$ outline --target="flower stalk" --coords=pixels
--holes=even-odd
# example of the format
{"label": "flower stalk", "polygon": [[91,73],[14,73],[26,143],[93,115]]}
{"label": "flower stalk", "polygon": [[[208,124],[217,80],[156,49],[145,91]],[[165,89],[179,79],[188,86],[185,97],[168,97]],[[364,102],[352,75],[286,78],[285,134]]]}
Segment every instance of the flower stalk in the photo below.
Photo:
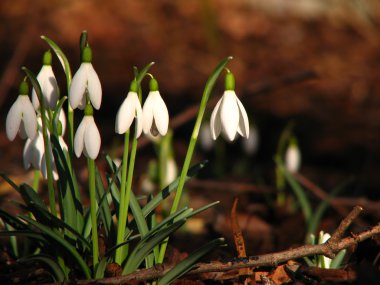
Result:
{"label": "flower stalk", "polygon": [[[190,140],[188,148],[182,169],[179,182],[173,203],[170,212],[171,215],[177,211],[182,194],[186,176],[189,169],[194,150],[197,140],[202,121],[207,105],[208,100],[215,84],[221,73],[227,64],[233,57],[227,57],[217,66],[209,78],[206,84],[201,101],[200,106],[192,134]],[[158,260],[159,264],[163,262],[163,261],[168,243],[168,238],[162,243]]]}

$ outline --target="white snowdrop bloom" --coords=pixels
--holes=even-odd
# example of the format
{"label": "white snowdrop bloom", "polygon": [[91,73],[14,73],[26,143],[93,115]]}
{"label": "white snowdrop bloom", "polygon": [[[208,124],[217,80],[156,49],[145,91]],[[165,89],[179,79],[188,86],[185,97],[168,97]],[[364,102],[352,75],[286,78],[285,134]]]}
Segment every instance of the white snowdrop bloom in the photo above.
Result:
{"label": "white snowdrop bloom", "polygon": [[89,99],[92,105],[95,109],[99,109],[101,105],[102,97],[102,90],[99,78],[91,63],[92,59],[92,53],[90,47],[85,47],[82,53],[82,62],[80,67],[73,77],[70,88],[69,93],[69,101],[72,108],[74,109],[78,108],[83,109],[85,108],[87,99]]}
{"label": "white snowdrop bloom", "polygon": [[253,155],[257,151],[259,144],[259,134],[256,127],[252,126],[250,126],[249,135],[250,133],[249,138],[242,140],[243,149],[247,155]]}
{"label": "white snowdrop bloom", "polygon": [[299,171],[301,164],[301,154],[299,149],[296,143],[291,143],[287,149],[285,155],[285,166],[288,171],[292,173],[295,173]]}
{"label": "white snowdrop bloom", "polygon": [[38,131],[37,135],[32,140],[28,138],[26,141],[23,151],[23,160],[25,169],[27,169],[31,166],[35,169],[40,169],[41,167],[41,161],[44,154],[44,144],[42,132]]}
{"label": "white snowdrop bloom", "polygon": [[[85,156],[91,159],[96,159],[99,153],[101,144],[101,139],[99,131],[96,125],[92,114],[86,114],[86,112],[75,134],[74,139],[74,150],[77,157],[81,155],[82,151],[85,155]],[[87,105],[86,108],[87,110]]]}
{"label": "white snowdrop bloom", "polygon": [[[59,90],[58,86],[51,64],[51,52],[47,51],[44,55],[43,60],[43,65],[37,77],[38,82],[39,82],[44,99],[45,107],[54,110],[56,106],[59,95]],[[33,87],[32,94],[32,102],[35,110],[38,110],[40,103],[36,92]]]}
{"label": "white snowdrop bloom", "polygon": [[168,158],[170,159],[167,159],[165,175],[165,179],[164,184],[165,186],[171,183],[172,182],[177,178],[178,174],[178,170],[176,162],[173,158]]}
{"label": "white snowdrop bloom", "polygon": [[234,88],[235,88],[234,79],[232,73],[228,72],[225,81],[226,89],[222,97],[218,102],[215,107],[212,113],[210,121],[210,125],[212,137],[214,140],[218,137],[221,132],[229,141],[233,141],[239,133],[242,137],[249,138],[249,122],[248,117],[243,105],[236,95]]}
{"label": "white snowdrop bloom", "polygon": [[65,113],[63,109],[61,109],[59,113],[58,118],[61,124],[61,136],[64,136],[66,129],[66,117]]}
{"label": "white snowdrop bloom", "polygon": [[138,95],[135,91],[129,91],[125,99],[119,109],[116,116],[115,133],[122,134],[129,130],[134,118],[136,118],[137,130],[136,136],[137,138],[141,135],[142,129],[142,119],[143,117],[141,105]]}
{"label": "white snowdrop bloom", "polygon": [[210,126],[209,122],[208,124],[202,124],[199,134],[199,142],[202,149],[206,151],[210,151],[214,145],[214,141],[212,138]]}
{"label": "white snowdrop bloom", "polygon": [[19,95],[20,94],[14,103],[11,107],[7,115],[6,120],[6,133],[9,140],[13,141],[20,129],[24,130],[20,134],[24,139],[23,132],[28,138],[32,139],[36,136],[37,130],[37,117],[31,101],[30,100],[28,94],[28,86],[26,82],[21,82]]}
{"label": "white snowdrop bloom", "polygon": [[168,129],[169,119],[169,115],[168,110],[165,103],[162,98],[158,90],[158,83],[153,77],[150,81],[150,91],[146,100],[144,104],[142,112],[143,112],[143,130],[145,134],[151,133],[154,137],[159,134],[163,136],[167,133]]}
{"label": "white snowdrop bloom", "polygon": [[[329,269],[332,261],[333,260],[329,258],[324,256],[321,256],[321,261],[320,259],[321,264],[319,264],[319,267]],[[318,243],[321,244],[322,244],[328,241],[331,237],[331,235],[322,231],[320,231],[319,235],[319,239]]]}

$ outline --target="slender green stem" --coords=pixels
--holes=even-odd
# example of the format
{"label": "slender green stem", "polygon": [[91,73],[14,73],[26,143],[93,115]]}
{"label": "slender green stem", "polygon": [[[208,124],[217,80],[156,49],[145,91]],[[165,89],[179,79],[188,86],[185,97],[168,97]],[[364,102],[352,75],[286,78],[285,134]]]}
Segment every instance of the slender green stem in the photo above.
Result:
{"label": "slender green stem", "polygon": [[95,161],[92,159],[88,159],[89,184],[90,200],[90,211],[92,230],[92,236],[93,262],[94,272],[99,260],[98,232],[97,234],[97,202],[96,198],[95,179]]}
{"label": "slender green stem", "polygon": [[[192,134],[189,144],[185,159],[180,176],[180,179],[170,213],[171,215],[177,211],[182,194],[183,188],[186,180],[186,176],[188,171],[196,144],[200,128],[202,121],[207,105],[208,100],[216,81],[227,64],[233,57],[227,57],[218,65],[210,76],[206,84],[201,101],[200,106]],[[162,263],[164,258],[169,239],[167,238],[162,244],[160,251],[159,259],[159,263]]]}
{"label": "slender green stem", "polygon": [[[124,140],[124,150],[122,164],[122,173],[120,193],[119,219],[118,220],[117,240],[116,245],[121,244],[124,240],[126,224],[127,217],[126,200],[126,183],[127,169],[129,150],[129,140],[130,132],[129,130],[125,133]],[[125,249],[127,245],[116,248],[115,262],[120,265],[124,259],[126,254]]]}
{"label": "slender green stem", "polygon": [[35,191],[38,192],[39,185],[40,179],[40,170],[34,170],[34,175],[33,182],[32,186]]}
{"label": "slender green stem", "polygon": [[45,101],[38,81],[36,77],[30,70],[23,66],[22,69],[26,74],[30,80],[35,90],[39,100],[42,124],[42,131],[44,143],[45,155],[48,183],[48,193],[51,212],[54,216],[57,216],[56,204],[55,199],[55,192],[54,185],[52,168],[51,147],[50,140],[48,134],[48,124],[46,116],[46,112]]}
{"label": "slender green stem", "polygon": [[71,171],[72,172],[73,172],[72,165],[74,150],[73,151],[74,139],[74,111],[71,107],[69,102],[69,100],[67,104],[68,106],[68,130],[69,128],[68,137],[69,137],[68,144],[69,162],[69,167]]}

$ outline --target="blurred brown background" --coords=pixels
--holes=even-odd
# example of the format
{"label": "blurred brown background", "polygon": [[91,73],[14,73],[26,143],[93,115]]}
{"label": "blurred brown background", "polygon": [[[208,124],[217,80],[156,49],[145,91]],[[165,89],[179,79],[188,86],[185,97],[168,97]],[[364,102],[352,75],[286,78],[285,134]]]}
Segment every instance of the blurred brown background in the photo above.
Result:
{"label": "blurred brown background", "polygon": [[[93,63],[102,82],[104,92],[102,109],[97,115],[104,141],[102,146],[105,151],[113,142],[114,116],[128,89],[133,65],[141,67],[151,61],[157,62],[151,71],[159,81],[162,94],[168,105],[171,116],[177,115],[199,102],[207,77],[222,58],[229,55],[235,56],[229,67],[236,75],[237,91],[260,134],[260,146],[254,163],[273,170],[273,157],[279,135],[290,119],[295,121],[295,132],[298,137],[303,155],[302,173],[328,188],[352,175],[357,177],[357,187],[353,191],[374,198],[378,197],[380,162],[380,39],[379,34],[380,4],[377,0],[349,1],[300,0],[296,1],[266,0],[195,0],[191,1],[85,0],[48,1],[2,0],[0,4],[0,83],[0,125],[4,126],[6,113],[17,96],[17,87],[22,77],[20,66],[25,65],[37,73],[40,68],[41,57],[47,46],[38,36],[45,35],[57,42],[71,61],[73,74],[79,66],[78,38],[82,30],[87,30],[94,55]],[[21,153],[22,142],[9,143],[2,127],[0,137],[0,170],[15,174],[22,170]],[[185,144],[190,134],[191,124],[186,124],[176,132],[183,144],[178,146],[179,163],[182,162]],[[61,93],[65,94],[63,74],[59,62],[55,59],[54,70],[61,83]],[[220,79],[213,96],[219,96],[223,90],[223,83]],[[302,80],[303,76],[315,72],[318,76],[311,80]],[[293,84],[281,84],[284,80]]]}

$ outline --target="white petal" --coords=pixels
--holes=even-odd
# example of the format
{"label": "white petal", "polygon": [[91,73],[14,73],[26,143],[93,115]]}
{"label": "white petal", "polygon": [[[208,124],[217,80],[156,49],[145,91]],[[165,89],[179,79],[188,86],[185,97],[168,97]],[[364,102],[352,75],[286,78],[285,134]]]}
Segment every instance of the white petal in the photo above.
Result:
{"label": "white petal", "polygon": [[215,140],[219,135],[221,131],[220,109],[220,106],[223,99],[223,96],[217,103],[212,113],[210,121],[210,126],[212,138]]}
{"label": "white petal", "polygon": [[100,108],[102,99],[102,90],[100,81],[98,76],[91,63],[83,63],[86,65],[88,76],[88,82],[87,89],[88,87],[89,98],[94,108],[98,110]]}
{"label": "white petal", "polygon": [[90,117],[92,119],[88,124],[85,131],[84,137],[85,153],[88,157],[92,159],[96,159],[99,153],[101,144],[101,139],[99,131],[96,125],[92,116]]}
{"label": "white petal", "polygon": [[237,130],[240,135],[246,138],[250,137],[249,136],[249,132],[250,128],[249,127],[249,123],[248,116],[245,109],[240,100],[236,97],[239,110],[239,121],[238,130]]}
{"label": "white petal", "polygon": [[290,145],[287,150],[285,156],[285,160],[286,168],[289,172],[293,173],[298,172],[299,169],[301,164],[301,154],[298,148],[294,145]]}
{"label": "white petal", "polygon": [[200,127],[199,138],[200,146],[206,151],[210,151],[212,148],[214,144],[214,143],[211,132],[211,128],[209,124],[202,124],[201,129]]}
{"label": "white petal", "polygon": [[37,132],[37,117],[33,106],[28,96],[22,96],[23,103],[22,104],[22,109],[23,107],[22,114],[22,118],[27,136],[31,139],[32,139],[36,136]]}
{"label": "white petal", "polygon": [[59,142],[62,150],[68,152],[68,147],[64,140],[62,136],[59,136]]}
{"label": "white petal", "polygon": [[23,151],[23,156],[24,168],[27,169],[30,167],[32,158],[32,149],[31,151],[32,140],[28,139],[27,138]]}
{"label": "white petal", "polygon": [[224,92],[222,102],[220,108],[220,115],[223,131],[226,136],[227,136],[228,140],[233,141],[235,138],[237,132],[239,121],[239,110],[237,102],[237,98],[234,91],[228,90]]}
{"label": "white petal", "polygon": [[64,111],[61,107],[60,112],[58,116],[59,116],[58,118],[61,123],[62,129],[62,137],[65,133],[66,129],[66,116]]}
{"label": "white petal", "polygon": [[22,102],[22,98],[20,98],[26,96],[24,95],[20,95],[11,107],[7,115],[6,120],[6,133],[9,140],[13,141],[15,138],[20,127],[20,125],[22,117],[22,109],[23,111]]}
{"label": "white petal", "polygon": [[86,66],[82,63],[80,67],[74,76],[71,83],[69,94],[69,100],[70,104],[73,109],[76,109],[83,99],[85,91],[87,87],[87,78],[88,80],[87,70]]}
{"label": "white petal", "polygon": [[161,136],[167,135],[166,134],[168,129],[169,119],[169,115],[168,110],[165,103],[164,102],[158,91],[154,91],[153,94],[154,97],[153,114],[156,126]]}
{"label": "white petal", "polygon": [[[130,127],[132,123],[136,113],[135,108],[140,105],[137,95],[135,92],[129,92],[127,96],[120,107],[116,116],[115,131],[116,133],[121,134],[125,133]],[[137,100],[138,102],[135,101]],[[141,105],[140,108],[141,110]]]}
{"label": "white petal", "polygon": [[143,112],[143,121],[142,123],[143,127],[143,131],[146,135],[147,134],[149,133],[152,126],[153,120],[153,107],[154,102],[152,94],[151,93],[153,92],[150,92],[144,104],[142,112]]}
{"label": "white petal", "polygon": [[19,133],[20,138],[23,139],[23,140],[28,138],[28,136],[26,132],[25,127],[23,120],[22,120],[20,124]]}
{"label": "white petal", "polygon": [[136,121],[137,127],[136,138],[139,138],[142,132],[143,128],[143,114],[141,106],[139,101],[139,103],[136,107]]}
{"label": "white petal", "polygon": [[259,145],[259,134],[257,130],[254,126],[251,126],[250,129],[250,134],[248,138],[243,140],[242,143],[244,151],[249,155],[250,155],[254,154],[257,150]]}
{"label": "white petal", "polygon": [[77,157],[80,157],[84,147],[84,136],[86,128],[89,122],[89,118],[93,118],[90,116],[84,116],[79,126],[78,127],[74,137],[74,150]]}
{"label": "white petal", "polygon": [[59,91],[57,82],[51,66],[44,66],[44,76],[45,76],[44,80],[41,84],[42,91],[44,96],[46,105],[45,106],[50,108],[50,109],[54,110],[57,104],[58,96]]}
{"label": "white petal", "polygon": [[[46,181],[47,178],[47,172],[46,161],[46,157],[47,156],[43,155],[41,165],[41,171],[43,176]],[[52,160],[51,165],[53,169],[52,168],[53,179],[58,181],[59,177],[56,166],[54,160],[53,156],[51,156]]]}

